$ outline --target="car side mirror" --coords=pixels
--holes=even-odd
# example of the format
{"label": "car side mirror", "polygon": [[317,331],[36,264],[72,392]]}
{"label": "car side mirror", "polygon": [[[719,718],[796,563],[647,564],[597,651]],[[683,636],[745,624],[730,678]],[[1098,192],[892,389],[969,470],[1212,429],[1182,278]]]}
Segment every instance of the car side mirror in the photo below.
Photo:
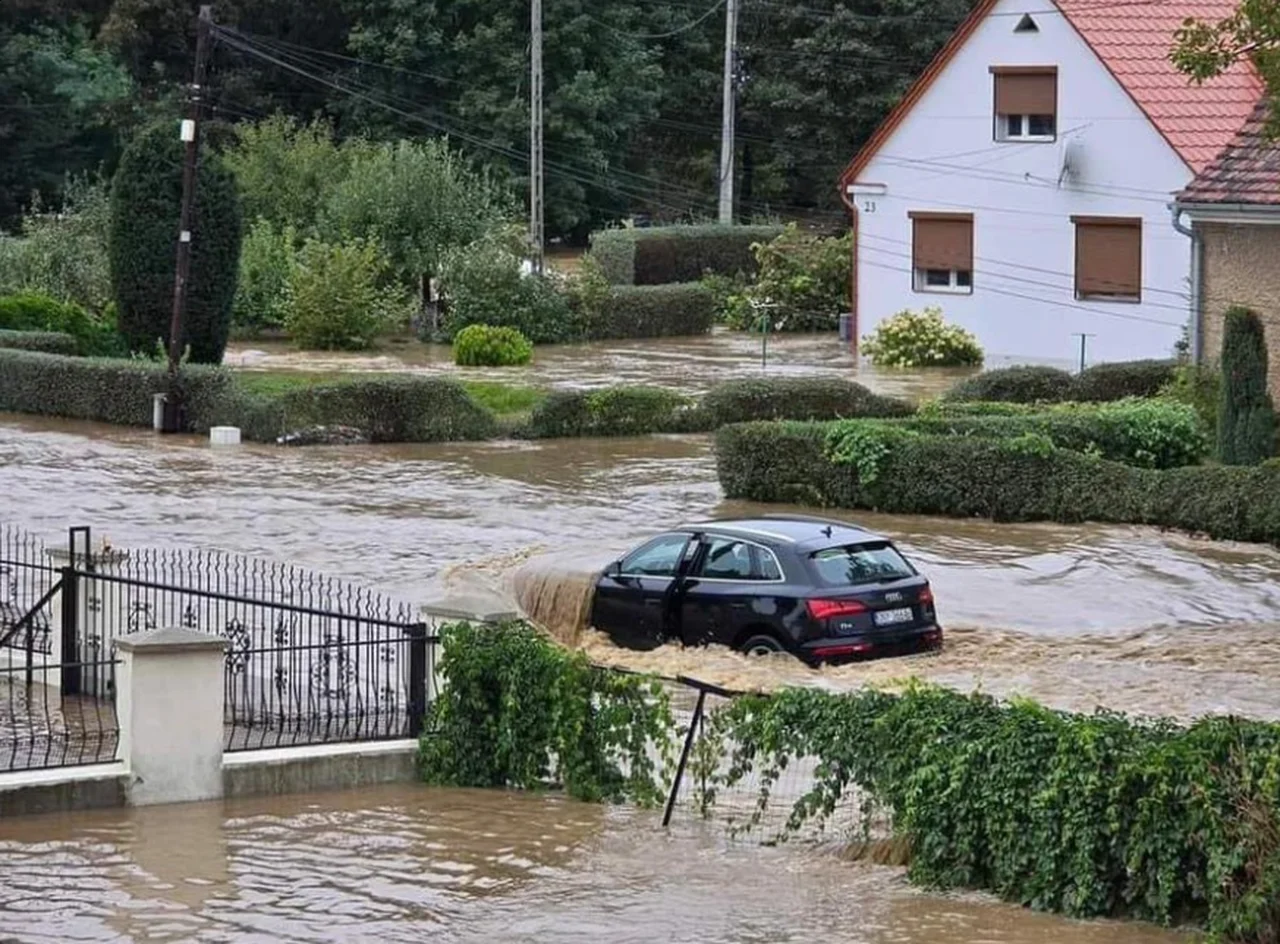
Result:
{"label": "car side mirror", "polygon": [[616,578],[621,576],[622,572],[622,564],[621,560],[615,560],[606,567],[605,571],[606,575]]}

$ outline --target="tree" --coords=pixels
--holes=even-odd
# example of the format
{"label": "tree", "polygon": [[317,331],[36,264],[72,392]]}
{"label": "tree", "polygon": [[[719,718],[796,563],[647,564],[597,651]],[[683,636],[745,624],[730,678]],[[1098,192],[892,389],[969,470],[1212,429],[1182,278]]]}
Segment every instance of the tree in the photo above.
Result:
{"label": "tree", "polygon": [[[152,125],[136,136],[124,153],[112,185],[109,259],[120,330],[133,352],[153,353],[157,340],[168,342],[174,287],[177,229],[180,213],[183,148],[176,132],[176,122]],[[219,363],[225,350],[236,288],[241,237],[241,217],[234,177],[215,153],[203,152],[197,182],[183,347],[189,346],[192,362]]]}
{"label": "tree", "polygon": [[1280,136],[1280,5],[1274,0],[1242,0],[1232,15],[1216,22],[1188,18],[1176,34],[1171,58],[1177,68],[1199,83],[1220,75],[1237,62],[1247,57],[1252,60],[1267,86],[1269,102],[1267,133],[1272,137]]}
{"label": "tree", "polygon": [[1257,464],[1272,456],[1275,446],[1275,416],[1272,402],[1267,390],[1268,357],[1263,327],[1257,315],[1245,308],[1234,307],[1226,311],[1221,366],[1223,380],[1218,429],[1220,459],[1224,464],[1245,465]]}

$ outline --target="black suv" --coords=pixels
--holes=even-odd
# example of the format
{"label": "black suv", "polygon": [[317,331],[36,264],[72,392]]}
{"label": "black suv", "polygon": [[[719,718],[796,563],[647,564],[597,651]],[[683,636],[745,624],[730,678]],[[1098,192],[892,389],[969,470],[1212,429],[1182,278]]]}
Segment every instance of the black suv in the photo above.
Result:
{"label": "black suv", "polygon": [[846,523],[796,515],[691,524],[659,535],[607,567],[596,584],[591,623],[625,648],[647,649],[675,639],[689,645],[717,643],[753,654],[788,651],[811,663],[883,653],[941,648],[942,638],[928,581],[883,537]]}

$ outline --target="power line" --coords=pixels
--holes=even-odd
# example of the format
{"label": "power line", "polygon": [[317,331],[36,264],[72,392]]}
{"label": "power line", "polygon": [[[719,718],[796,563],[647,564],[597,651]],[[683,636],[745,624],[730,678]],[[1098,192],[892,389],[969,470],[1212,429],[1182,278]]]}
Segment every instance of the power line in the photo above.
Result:
{"label": "power line", "polygon": [[666,39],[689,31],[695,28],[705,21],[725,5],[726,0],[718,0],[713,6],[691,22],[683,26],[662,33],[648,34],[634,33],[622,30],[608,23],[593,16],[587,15],[588,19],[622,36],[634,39],[647,40]]}

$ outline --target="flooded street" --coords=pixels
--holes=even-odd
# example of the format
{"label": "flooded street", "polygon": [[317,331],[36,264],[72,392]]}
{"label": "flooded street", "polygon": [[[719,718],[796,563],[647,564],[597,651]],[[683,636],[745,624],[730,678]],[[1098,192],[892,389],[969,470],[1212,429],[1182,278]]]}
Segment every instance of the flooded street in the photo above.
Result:
{"label": "flooded street", "polygon": [[1169,944],[1194,940],[1191,936],[1137,924],[1066,921],[973,895],[935,896],[912,889],[897,869],[845,862],[826,850],[766,847],[725,841],[722,833],[687,817],[666,834],[654,813],[582,805],[558,798],[509,793],[386,787],[343,793],[208,803],[0,821],[0,939],[17,942],[122,941],[275,942],[574,942],[738,944],[824,941],[848,944]]}
{"label": "flooded street", "polygon": [[[204,547],[301,564],[421,603],[448,593],[486,594],[509,606],[515,599],[559,636],[577,639],[593,571],[643,536],[682,521],[761,510],[721,500],[707,437],[389,446],[288,450],[258,445],[217,452],[196,438],[158,440],[152,433],[45,419],[4,417],[0,419],[0,487],[6,519],[56,540],[70,524],[90,524],[115,545]],[[934,584],[950,644],[941,656],[890,660],[814,673],[791,662],[753,666],[733,654],[665,648],[649,655],[620,651],[588,636],[599,659],[733,684],[855,684],[913,674],[1000,693],[1024,692],[1051,703],[1086,710],[1100,703],[1142,712],[1185,715],[1230,711],[1271,718],[1280,711],[1280,555],[1270,548],[1207,542],[1146,529],[1084,525],[1023,525],[855,514],[848,516],[899,541]]]}

